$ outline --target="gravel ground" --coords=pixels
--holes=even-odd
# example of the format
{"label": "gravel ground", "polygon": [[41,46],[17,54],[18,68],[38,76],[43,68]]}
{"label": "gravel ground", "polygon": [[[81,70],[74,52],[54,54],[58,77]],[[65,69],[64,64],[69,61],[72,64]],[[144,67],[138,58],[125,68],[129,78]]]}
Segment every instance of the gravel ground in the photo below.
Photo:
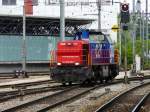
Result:
{"label": "gravel ground", "polygon": [[[5,102],[0,103],[0,111],[1,111],[7,108],[13,107],[17,105],[25,103],[39,98],[50,95],[56,93],[56,91],[54,92],[50,91],[50,92],[39,93],[31,95],[26,95],[26,96],[13,99],[10,100]],[[59,92],[58,90],[57,92]]]}
{"label": "gravel ground", "polygon": [[146,85],[148,86],[144,86],[144,87],[137,90],[132,93],[135,95],[142,95],[148,93],[150,90],[150,85]]}
{"label": "gravel ground", "polygon": [[[101,88],[97,90],[91,91],[91,93],[84,97],[71,103],[65,104],[59,107],[52,109],[54,110],[49,110],[49,112],[92,112],[97,109],[101,105],[107,102],[108,100],[122,92],[125,91],[130,88],[134,87],[141,84],[140,83],[139,81],[131,81],[133,82],[129,82],[131,83],[127,85],[123,84],[119,84],[103,87],[105,88]],[[108,91],[109,89],[110,87],[110,91]],[[146,80],[145,82],[147,82]]]}
{"label": "gravel ground", "polygon": [[19,79],[15,79],[11,78],[13,79],[9,78],[8,79],[6,78],[7,79],[0,78],[0,83],[8,82],[13,81],[15,81]]}

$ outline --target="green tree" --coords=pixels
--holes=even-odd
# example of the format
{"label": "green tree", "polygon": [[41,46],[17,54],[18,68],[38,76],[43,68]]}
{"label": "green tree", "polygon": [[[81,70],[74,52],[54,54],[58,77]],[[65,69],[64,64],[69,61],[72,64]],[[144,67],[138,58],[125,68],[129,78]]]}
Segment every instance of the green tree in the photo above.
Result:
{"label": "green tree", "polygon": [[[127,44],[126,42],[127,48],[127,59],[128,67],[132,66],[130,65],[133,64],[133,56],[132,49],[133,51],[132,46],[133,48],[132,43],[133,45],[132,40],[132,39],[129,33],[130,32],[126,33],[128,35],[123,36],[122,34],[122,39],[120,40],[122,40],[121,44],[122,42],[121,49],[122,53],[121,51],[122,57],[122,66],[124,66],[124,58],[125,52],[124,54],[125,50],[125,46],[123,45],[125,45],[124,41],[125,43],[125,38],[127,38]],[[136,54],[140,56],[141,58],[142,56],[142,41],[138,39],[140,38],[138,37],[135,43],[136,47],[135,45],[135,51],[136,49],[135,54]],[[144,50],[143,48],[144,52],[146,52],[146,48],[147,40],[144,40]],[[115,47],[119,49],[119,42],[117,42]],[[150,39],[148,42],[149,46],[149,51],[150,49]],[[146,68],[149,67],[150,69],[150,65],[146,65],[145,63]],[[145,56],[144,58],[144,63],[145,61]]]}

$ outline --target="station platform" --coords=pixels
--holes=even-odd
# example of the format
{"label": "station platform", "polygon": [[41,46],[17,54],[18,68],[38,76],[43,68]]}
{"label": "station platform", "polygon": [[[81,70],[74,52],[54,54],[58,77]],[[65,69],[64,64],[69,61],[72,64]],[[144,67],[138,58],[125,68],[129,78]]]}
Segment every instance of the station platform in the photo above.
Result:
{"label": "station platform", "polygon": [[[123,72],[119,72],[119,73],[118,77],[117,75],[115,79],[123,79],[125,75],[125,74],[124,70]],[[131,71],[127,71],[127,75],[129,78],[136,77],[138,76],[136,75],[131,73]],[[141,71],[141,73],[144,73],[144,76],[150,76],[150,70],[144,70],[146,71]]]}

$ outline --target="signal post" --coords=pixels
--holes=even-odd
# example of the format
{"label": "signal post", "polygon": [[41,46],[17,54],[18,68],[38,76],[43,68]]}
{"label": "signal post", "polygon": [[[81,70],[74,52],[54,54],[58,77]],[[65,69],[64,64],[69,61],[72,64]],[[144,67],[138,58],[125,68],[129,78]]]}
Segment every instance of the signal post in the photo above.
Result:
{"label": "signal post", "polygon": [[124,83],[127,84],[128,83],[127,68],[127,43],[126,45],[127,41],[127,38],[128,24],[130,20],[129,8],[129,4],[127,3],[121,3],[120,9],[121,17],[121,22],[120,20],[122,31],[123,31],[123,35],[125,42],[124,46],[125,45],[124,55],[125,53],[124,58],[124,71],[125,69]]}

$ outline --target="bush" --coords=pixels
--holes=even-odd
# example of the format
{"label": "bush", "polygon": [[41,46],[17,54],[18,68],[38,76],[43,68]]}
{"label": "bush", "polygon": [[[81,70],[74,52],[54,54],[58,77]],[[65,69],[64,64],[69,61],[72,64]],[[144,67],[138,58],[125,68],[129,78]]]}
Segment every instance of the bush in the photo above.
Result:
{"label": "bush", "polygon": [[[144,66],[144,70],[150,70],[150,64],[149,63],[145,63]],[[150,60],[149,61],[150,63]]]}

